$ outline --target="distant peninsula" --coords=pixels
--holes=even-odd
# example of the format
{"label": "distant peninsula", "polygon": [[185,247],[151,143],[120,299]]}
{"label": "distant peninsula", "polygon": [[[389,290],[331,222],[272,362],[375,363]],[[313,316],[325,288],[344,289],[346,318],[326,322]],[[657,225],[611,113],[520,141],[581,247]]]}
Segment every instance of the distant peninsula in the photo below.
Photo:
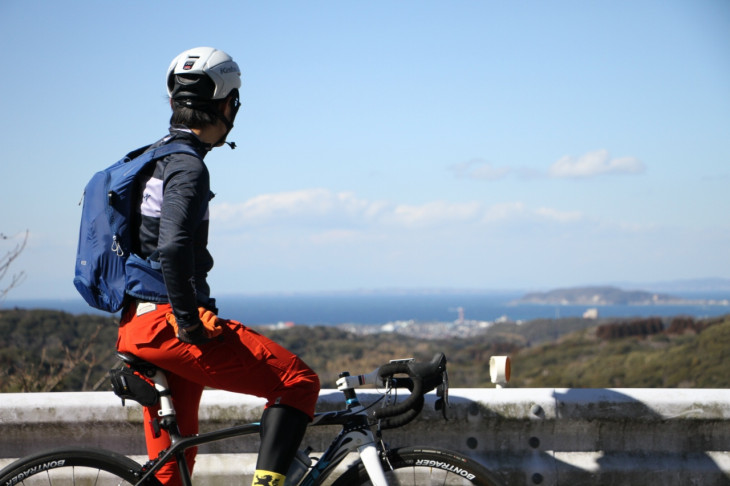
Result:
{"label": "distant peninsula", "polygon": [[690,302],[686,299],[672,296],[667,294],[655,293],[644,291],[623,290],[619,288],[610,286],[597,286],[595,287],[582,287],[557,289],[546,292],[538,292],[528,293],[515,302],[519,304],[566,305],[584,305],[591,306],[614,305],[652,305],[685,304]]}

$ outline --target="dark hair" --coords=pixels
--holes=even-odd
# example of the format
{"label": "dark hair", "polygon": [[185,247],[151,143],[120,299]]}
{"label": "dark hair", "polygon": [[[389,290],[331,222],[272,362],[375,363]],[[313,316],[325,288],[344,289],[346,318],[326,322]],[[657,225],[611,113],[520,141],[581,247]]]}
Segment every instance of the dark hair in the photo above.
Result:
{"label": "dark hair", "polygon": [[189,128],[201,129],[210,126],[215,125],[218,119],[216,114],[217,108],[214,103],[195,103],[194,105],[184,100],[173,100],[172,107],[173,111],[170,121],[170,125],[183,125]]}

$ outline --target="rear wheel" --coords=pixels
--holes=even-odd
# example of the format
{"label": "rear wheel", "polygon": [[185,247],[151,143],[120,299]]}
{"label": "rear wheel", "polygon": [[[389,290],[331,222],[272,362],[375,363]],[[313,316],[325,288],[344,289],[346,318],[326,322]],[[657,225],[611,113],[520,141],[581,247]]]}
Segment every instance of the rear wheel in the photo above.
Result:
{"label": "rear wheel", "polygon": [[[95,449],[57,449],[22,458],[9,465],[0,472],[0,485],[5,486],[18,485],[41,486],[61,486],[65,485],[82,486],[133,485],[137,483],[142,476],[141,468],[139,464],[123,455],[108,451],[102,451]],[[159,482],[154,477],[144,484],[152,486],[158,486]]]}
{"label": "rear wheel", "polygon": [[[485,486],[498,486],[502,484],[489,471],[475,461],[460,454],[446,450],[426,447],[409,447],[390,451],[387,459],[382,462],[388,484],[392,486],[468,485]],[[333,483],[334,486],[372,485],[363,464],[358,461]]]}

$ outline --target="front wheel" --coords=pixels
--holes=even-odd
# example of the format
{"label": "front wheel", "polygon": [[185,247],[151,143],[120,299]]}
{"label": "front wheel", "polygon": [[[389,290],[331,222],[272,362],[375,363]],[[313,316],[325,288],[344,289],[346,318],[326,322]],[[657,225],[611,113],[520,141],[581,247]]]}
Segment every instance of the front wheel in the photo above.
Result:
{"label": "front wheel", "polygon": [[[478,463],[458,453],[441,449],[425,447],[408,447],[389,451],[388,458],[381,460],[389,486],[465,485],[488,486],[498,486],[502,484],[491,473]],[[372,485],[362,462],[358,461],[333,483],[333,486],[352,486],[359,485],[363,486]]]}
{"label": "front wheel", "polygon": [[[140,465],[127,457],[110,451],[101,451],[97,449],[56,449],[19,459],[0,471],[0,486],[20,485],[35,486],[56,486],[61,485],[88,486],[135,485],[141,478],[142,474]],[[150,486],[159,486],[159,482],[154,477],[145,483]]]}

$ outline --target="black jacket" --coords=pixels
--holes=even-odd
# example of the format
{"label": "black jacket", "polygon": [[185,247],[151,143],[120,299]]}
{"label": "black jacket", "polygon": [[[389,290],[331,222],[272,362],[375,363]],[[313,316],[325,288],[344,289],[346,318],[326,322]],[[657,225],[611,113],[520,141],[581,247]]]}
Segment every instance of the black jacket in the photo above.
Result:
{"label": "black jacket", "polygon": [[173,154],[157,161],[147,174],[140,178],[139,230],[136,250],[141,257],[160,262],[169,301],[179,325],[184,328],[199,323],[198,307],[202,306],[217,312],[207,281],[207,276],[213,265],[213,260],[207,248],[209,223],[209,202],[213,196],[210,190],[209,173],[203,159],[210,149],[209,145],[202,142],[190,131],[184,127],[171,127],[169,135],[152,146],[162,145],[175,141],[190,145],[199,154],[200,158],[187,154]]}

